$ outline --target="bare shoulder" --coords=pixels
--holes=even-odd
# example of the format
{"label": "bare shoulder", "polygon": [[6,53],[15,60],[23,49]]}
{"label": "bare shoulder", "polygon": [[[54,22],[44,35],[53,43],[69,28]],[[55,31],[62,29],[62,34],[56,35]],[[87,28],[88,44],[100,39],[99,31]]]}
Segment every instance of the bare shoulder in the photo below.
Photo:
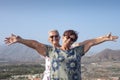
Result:
{"label": "bare shoulder", "polygon": [[71,47],[73,48],[79,46],[79,43],[75,42],[77,43],[73,43]]}

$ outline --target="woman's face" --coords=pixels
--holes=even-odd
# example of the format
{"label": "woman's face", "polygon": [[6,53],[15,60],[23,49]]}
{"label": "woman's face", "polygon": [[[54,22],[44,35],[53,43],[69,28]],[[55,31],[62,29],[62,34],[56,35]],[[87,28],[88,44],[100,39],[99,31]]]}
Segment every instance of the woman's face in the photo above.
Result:
{"label": "woman's face", "polygon": [[73,35],[67,36],[69,35],[64,35],[63,38],[63,44],[67,46],[71,46],[75,41],[75,36]]}

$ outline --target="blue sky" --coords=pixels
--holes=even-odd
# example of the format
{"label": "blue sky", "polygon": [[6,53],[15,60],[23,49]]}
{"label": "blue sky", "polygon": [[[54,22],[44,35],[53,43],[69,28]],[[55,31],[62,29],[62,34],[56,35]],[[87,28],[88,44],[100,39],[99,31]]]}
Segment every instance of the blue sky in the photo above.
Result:
{"label": "blue sky", "polygon": [[[114,35],[120,36],[120,4],[119,6],[120,2],[119,0],[0,0],[0,45],[2,45],[5,43],[3,42],[5,37],[10,36],[11,33],[22,36],[24,38],[30,39],[34,39],[43,43],[48,44],[49,44],[47,39],[48,37],[48,31],[52,29],[56,29],[60,31],[61,36],[63,32],[68,29],[72,29],[76,30],[79,34],[79,39],[76,41],[79,42],[84,41],[84,40],[93,38],[98,37],[102,35],[108,34],[110,31]],[[92,48],[91,51],[98,51],[102,50],[106,48],[116,49],[120,49],[119,43],[120,45],[120,39],[118,39],[117,42],[106,42],[101,44],[97,46]]]}

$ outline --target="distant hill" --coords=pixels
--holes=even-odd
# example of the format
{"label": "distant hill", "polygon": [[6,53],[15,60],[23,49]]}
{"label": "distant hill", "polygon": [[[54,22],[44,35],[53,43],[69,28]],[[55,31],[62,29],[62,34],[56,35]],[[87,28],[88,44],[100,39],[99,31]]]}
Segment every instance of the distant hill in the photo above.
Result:
{"label": "distant hill", "polygon": [[106,49],[102,51],[95,55],[93,56],[95,57],[102,61],[109,60],[115,60],[116,62],[116,60],[119,61],[120,61],[120,50],[114,50],[110,49]]}
{"label": "distant hill", "polygon": [[[21,44],[15,43],[17,44],[13,44],[9,46],[6,45],[0,46],[0,62],[27,62],[40,63],[40,61],[43,61],[43,57],[42,56],[38,54],[38,52],[33,49]],[[100,61],[120,61],[120,50],[119,50],[106,49],[94,55],[90,56],[83,56],[82,58],[82,62],[85,63]]]}
{"label": "distant hill", "polygon": [[90,56],[85,56],[82,58],[82,62],[85,63],[93,62],[106,61],[120,61],[120,50],[119,50],[105,49],[104,50],[94,55]]}
{"label": "distant hill", "polygon": [[0,46],[0,62],[37,62],[37,64],[40,60],[41,62],[41,59],[43,59],[37,52],[36,50],[35,52],[35,50],[24,45],[20,44],[16,43],[18,44],[13,44],[9,46],[6,45]]}

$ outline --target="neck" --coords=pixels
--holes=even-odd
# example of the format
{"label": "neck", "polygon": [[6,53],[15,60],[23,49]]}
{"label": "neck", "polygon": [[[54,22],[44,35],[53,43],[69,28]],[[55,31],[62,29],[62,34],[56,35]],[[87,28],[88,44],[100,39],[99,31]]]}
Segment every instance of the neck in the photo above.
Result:
{"label": "neck", "polygon": [[59,44],[55,44],[52,46],[57,47],[61,47],[61,45]]}
{"label": "neck", "polygon": [[63,44],[60,48],[60,49],[65,50],[69,50],[71,48],[68,46],[63,46]]}

